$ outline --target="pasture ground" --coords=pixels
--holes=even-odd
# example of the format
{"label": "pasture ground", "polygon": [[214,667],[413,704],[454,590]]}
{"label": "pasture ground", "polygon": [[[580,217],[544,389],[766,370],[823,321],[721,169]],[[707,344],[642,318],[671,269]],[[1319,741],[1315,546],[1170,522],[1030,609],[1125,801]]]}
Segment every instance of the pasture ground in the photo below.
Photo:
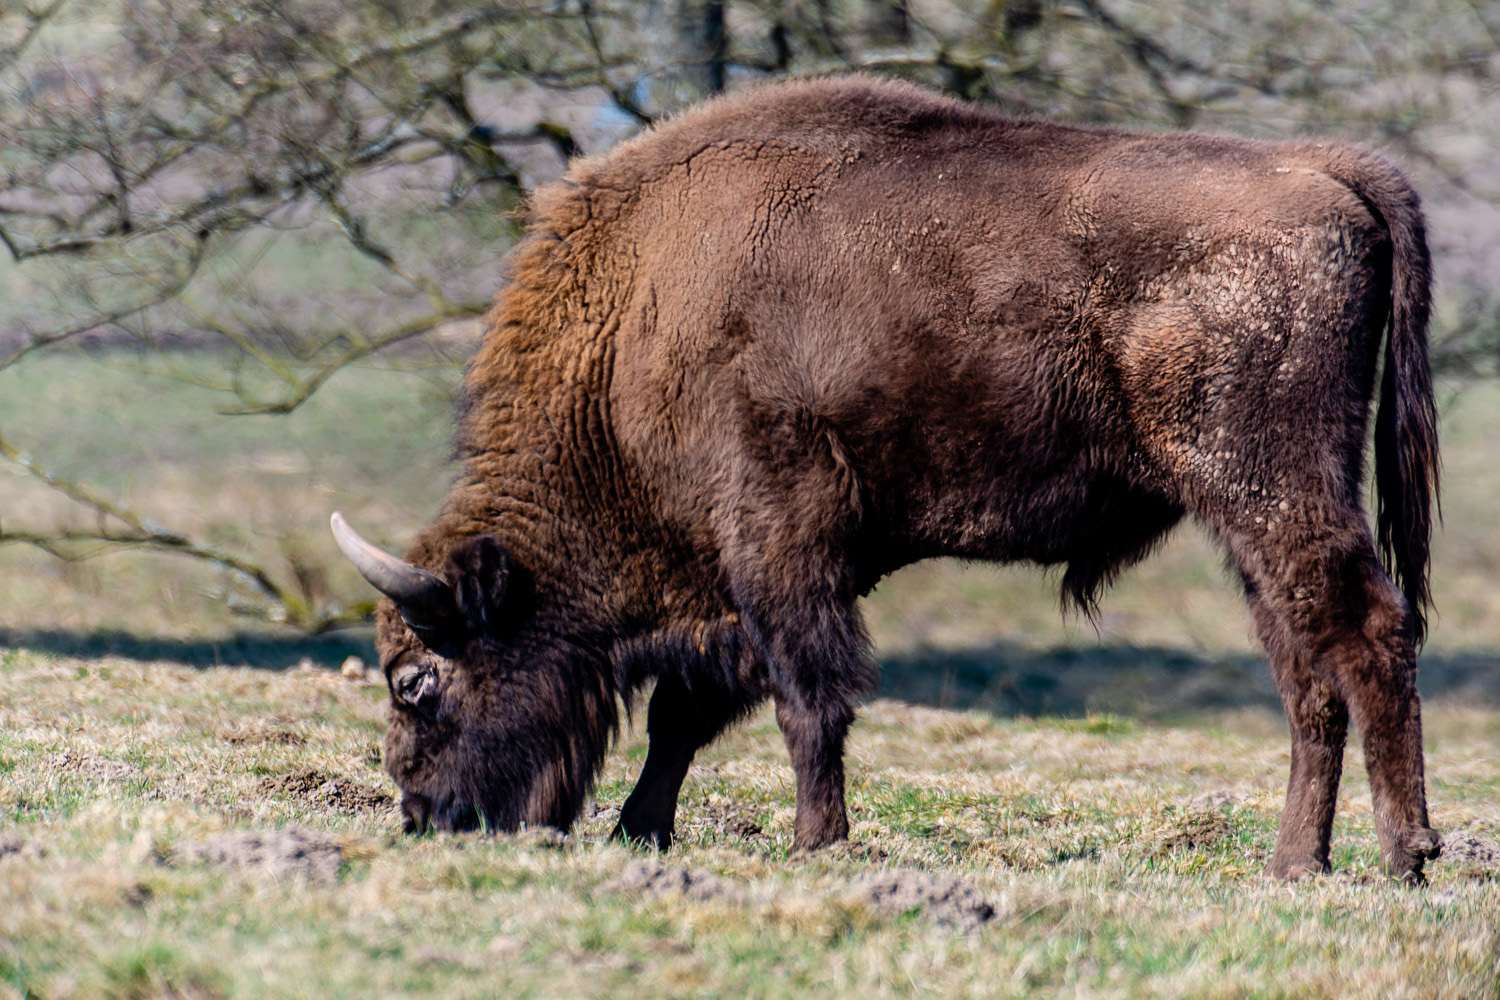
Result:
{"label": "pasture ground", "polygon": [[[789,858],[794,782],[772,718],[763,711],[699,756],[682,794],[677,846],[660,856],[605,839],[645,753],[642,733],[625,732],[572,835],[403,837],[380,760],[386,693],[374,671],[339,667],[349,653],[370,658],[367,631],[307,639],[226,615],[216,573],[162,556],[117,555],[71,565],[16,547],[0,547],[0,997],[673,996],[1500,996],[1500,526],[1490,510],[1500,484],[1491,442],[1500,390],[1482,385],[1444,392],[1447,527],[1434,572],[1442,612],[1421,663],[1432,815],[1450,847],[1421,891],[1381,879],[1358,744],[1349,752],[1335,833],[1335,875],[1288,887],[1264,881],[1289,765],[1287,734],[1236,592],[1204,541],[1188,528],[1107,596],[1099,625],[1060,622],[1050,580],[1033,571],[931,564],[897,574],[866,605],[883,687],[861,710],[849,751],[851,846]],[[369,534],[396,543],[427,517],[448,476],[442,460],[448,389],[444,376],[348,371],[291,418],[214,419],[190,383],[115,377],[124,362],[66,357],[0,375],[0,428],[54,442],[58,470],[88,470],[148,511],[185,520],[305,573],[326,594],[362,597],[323,531],[327,510],[342,505]],[[65,506],[20,477],[0,476],[5,525],[69,523]]]}

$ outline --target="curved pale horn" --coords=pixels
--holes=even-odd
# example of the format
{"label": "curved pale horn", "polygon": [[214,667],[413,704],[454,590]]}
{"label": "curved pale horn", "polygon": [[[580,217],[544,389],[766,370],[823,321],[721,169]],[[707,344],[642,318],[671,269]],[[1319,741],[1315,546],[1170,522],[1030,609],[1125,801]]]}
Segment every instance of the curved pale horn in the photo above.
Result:
{"label": "curved pale horn", "polygon": [[435,628],[452,621],[456,608],[453,592],[447,583],[434,574],[396,558],[367,541],[354,531],[339,512],[333,512],[330,521],[331,530],[340,549],[365,579],[376,589],[395,602],[408,624],[418,627]]}

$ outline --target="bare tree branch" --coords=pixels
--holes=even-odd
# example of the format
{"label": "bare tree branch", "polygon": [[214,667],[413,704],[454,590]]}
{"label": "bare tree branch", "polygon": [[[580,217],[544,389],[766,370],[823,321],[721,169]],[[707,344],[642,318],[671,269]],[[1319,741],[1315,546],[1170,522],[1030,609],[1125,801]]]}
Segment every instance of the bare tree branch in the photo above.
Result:
{"label": "bare tree branch", "polygon": [[25,55],[43,29],[61,13],[70,0],[54,0],[37,11],[26,11],[26,17],[28,22],[19,39],[9,46],[0,50],[0,67],[13,65]]}
{"label": "bare tree branch", "polygon": [[[204,561],[230,571],[257,589],[271,603],[266,612],[281,620],[315,633],[355,620],[343,612],[317,611],[308,607],[304,597],[279,585],[264,568],[222,549],[149,520],[123,504],[105,498],[86,485],[51,473],[28,453],[0,437],[0,456],[81,506],[98,514],[101,525],[94,531],[73,530],[45,533],[7,530],[0,524],[0,544],[25,542],[62,558],[77,560],[124,548],[147,549],[177,554]],[[110,530],[112,521],[124,526],[124,531]]]}

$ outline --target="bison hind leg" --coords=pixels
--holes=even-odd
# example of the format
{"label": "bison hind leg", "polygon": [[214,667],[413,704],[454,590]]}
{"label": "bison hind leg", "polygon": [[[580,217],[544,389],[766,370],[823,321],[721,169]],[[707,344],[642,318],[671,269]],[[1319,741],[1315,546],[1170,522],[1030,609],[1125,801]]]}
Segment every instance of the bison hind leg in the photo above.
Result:
{"label": "bison hind leg", "polygon": [[1084,513],[1078,518],[1079,528],[1072,538],[1061,583],[1061,599],[1064,609],[1074,610],[1092,621],[1096,615],[1100,593],[1122,572],[1149,555],[1167,536],[1183,517],[1184,508],[1160,496],[1131,489],[1099,490],[1092,496]]}
{"label": "bison hind leg", "polygon": [[[1291,508],[1277,524],[1232,526],[1221,532],[1241,573],[1259,633],[1270,654],[1273,675],[1288,716],[1293,741],[1291,774],[1276,852],[1268,873],[1287,880],[1328,870],[1330,840],[1348,723],[1352,719],[1361,734],[1384,869],[1401,881],[1422,882],[1424,862],[1439,855],[1440,837],[1428,826],[1419,700],[1416,689],[1413,615],[1405,599],[1380,566],[1368,528],[1358,510],[1346,510],[1342,516],[1293,520],[1299,509]],[[1307,502],[1307,512],[1326,511],[1331,504]]]}

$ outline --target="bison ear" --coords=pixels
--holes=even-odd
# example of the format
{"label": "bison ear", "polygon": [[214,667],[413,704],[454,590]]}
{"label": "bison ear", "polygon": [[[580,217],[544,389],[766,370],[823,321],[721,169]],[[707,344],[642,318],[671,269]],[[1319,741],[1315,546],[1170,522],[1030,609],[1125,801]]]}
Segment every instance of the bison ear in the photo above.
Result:
{"label": "bison ear", "polygon": [[364,539],[350,527],[340,513],[336,512],[331,515],[331,529],[340,548],[366,580],[375,588],[394,602],[406,623],[414,629],[430,633],[451,631],[457,623],[455,595],[447,583],[436,575],[392,556]]}
{"label": "bison ear", "polygon": [[455,596],[460,610],[467,620],[471,632],[478,634],[491,633],[500,620],[500,609],[507,590],[510,568],[508,555],[499,540],[491,534],[481,534],[465,539],[449,553],[449,578],[454,581]]}

